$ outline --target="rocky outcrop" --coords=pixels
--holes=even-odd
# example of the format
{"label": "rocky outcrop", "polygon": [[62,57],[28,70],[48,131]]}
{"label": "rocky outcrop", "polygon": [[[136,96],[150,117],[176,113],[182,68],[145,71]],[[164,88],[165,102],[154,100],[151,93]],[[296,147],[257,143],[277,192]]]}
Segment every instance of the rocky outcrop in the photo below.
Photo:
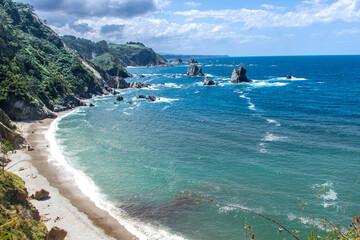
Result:
{"label": "rocky outcrop", "polygon": [[44,106],[42,105],[38,102],[30,102],[22,100],[16,100],[13,102],[11,102],[6,105],[3,110],[6,112],[10,119],[14,120],[15,121],[20,121],[32,119],[33,120],[39,120],[47,118],[55,118],[56,116],[54,113]]}
{"label": "rocky outcrop", "polygon": [[183,63],[182,59],[179,58],[171,61],[169,62],[172,64],[183,64]]}
{"label": "rocky outcrop", "polygon": [[204,76],[204,74],[202,72],[202,68],[194,64],[191,64],[188,68],[187,73],[186,71],[186,75],[191,77]]}
{"label": "rocky outcrop", "polygon": [[143,95],[136,95],[136,98],[139,99],[145,99],[145,96]]}
{"label": "rocky outcrop", "polygon": [[116,100],[119,101],[123,101],[125,99],[123,97],[119,95],[120,96],[117,96]]}
{"label": "rocky outcrop", "polygon": [[287,75],[286,79],[287,78],[288,79],[292,79],[292,76],[291,75]]}
{"label": "rocky outcrop", "polygon": [[231,82],[231,83],[235,83],[248,82],[252,82],[251,80],[246,77],[246,69],[241,67],[237,68],[239,69],[235,69],[232,71]]}
{"label": "rocky outcrop", "polygon": [[130,88],[135,88],[139,89],[142,88],[146,88],[152,85],[150,84],[139,82],[133,82],[132,84],[131,82]]}
{"label": "rocky outcrop", "polygon": [[215,85],[215,82],[208,77],[205,77],[204,84],[204,85],[208,86]]}
{"label": "rocky outcrop", "polygon": [[47,238],[46,236],[46,240],[64,240],[67,235],[67,231],[64,230],[57,227],[53,227],[48,233]]}
{"label": "rocky outcrop", "polygon": [[198,63],[198,61],[193,59],[188,59],[187,62],[189,64],[193,64]]}

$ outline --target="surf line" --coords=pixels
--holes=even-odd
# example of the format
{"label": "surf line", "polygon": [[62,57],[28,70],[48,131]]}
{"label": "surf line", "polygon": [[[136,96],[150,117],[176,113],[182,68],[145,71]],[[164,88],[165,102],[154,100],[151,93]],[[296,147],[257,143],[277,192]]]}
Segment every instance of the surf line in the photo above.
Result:
{"label": "surf line", "polygon": [[285,227],[273,219],[272,219],[261,214],[250,210],[248,209],[237,206],[235,206],[223,203],[212,200],[208,200],[204,199],[195,198],[185,195],[177,194],[179,195],[174,195],[174,196],[191,199],[197,201],[207,202],[225,206],[232,208],[239,209],[259,216],[269,221],[271,221],[278,225],[278,226],[286,231],[294,238],[298,240],[300,240],[300,239]]}

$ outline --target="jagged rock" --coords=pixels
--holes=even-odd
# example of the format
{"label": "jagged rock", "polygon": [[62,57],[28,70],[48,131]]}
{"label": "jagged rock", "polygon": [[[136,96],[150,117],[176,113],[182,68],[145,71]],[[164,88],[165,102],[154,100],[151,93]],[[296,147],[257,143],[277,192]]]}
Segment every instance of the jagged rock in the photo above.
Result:
{"label": "jagged rock", "polygon": [[156,98],[154,96],[146,95],[145,99],[152,101],[156,101]]}
{"label": "jagged rock", "polygon": [[170,78],[176,78],[176,76],[175,75],[171,75]]}
{"label": "jagged rock", "polygon": [[215,85],[214,81],[209,78],[210,77],[205,77],[204,84],[205,85],[210,86],[211,85]]}
{"label": "jagged rock", "polygon": [[120,96],[117,96],[116,100],[119,101],[123,101],[125,99],[123,97],[119,95]]}
{"label": "jagged rock", "polygon": [[180,59],[176,59],[169,62],[172,64],[183,64],[183,63],[182,59],[178,58]]}
{"label": "jagged rock", "polygon": [[92,102],[91,104],[90,102],[89,107],[95,107],[95,106]]}
{"label": "jagged rock", "polygon": [[142,74],[140,74],[139,76],[140,78],[144,78],[146,77]]}
{"label": "jagged rock", "polygon": [[17,191],[16,194],[15,199],[16,197],[16,201],[21,202],[25,202],[28,196],[28,195],[27,191]]}
{"label": "jagged rock", "polygon": [[39,211],[37,210],[35,206],[33,206],[29,201],[30,213],[31,216],[34,220],[39,221],[40,221],[41,218],[40,215]]}
{"label": "jagged rock", "polygon": [[143,95],[136,95],[136,98],[139,99],[145,99],[145,96]]}
{"label": "jagged rock", "polygon": [[57,227],[53,227],[48,233],[46,240],[64,240],[67,235],[67,231],[66,231],[63,229],[61,229]]}
{"label": "jagged rock", "polygon": [[53,110],[54,112],[58,112],[66,110],[67,108],[61,105],[56,105],[58,104],[54,105],[54,109]]}
{"label": "jagged rock", "polygon": [[287,78],[288,79],[292,79],[292,76],[291,75],[287,75],[286,79]]}
{"label": "jagged rock", "polygon": [[193,59],[188,59],[187,62],[189,64],[193,64],[198,63],[198,61]]}
{"label": "jagged rock", "polygon": [[43,189],[39,190],[41,191],[36,191],[36,192],[33,198],[37,200],[41,200],[47,198],[49,196],[49,192],[47,190]]}
{"label": "jagged rock", "polygon": [[204,74],[202,72],[202,68],[197,66],[198,65],[191,64],[188,68],[187,73],[186,71],[186,75],[191,77],[200,76],[204,76]]}
{"label": "jagged rock", "polygon": [[133,101],[129,101],[126,103],[130,104],[134,104],[134,102]]}
{"label": "jagged rock", "polygon": [[138,88],[136,89],[143,88],[151,86],[152,85],[140,82],[135,82],[131,83],[130,87],[133,88]]}
{"label": "jagged rock", "polygon": [[231,82],[232,83],[236,83],[247,82],[251,82],[251,80],[246,77],[246,69],[241,67],[237,68],[239,69],[235,69],[232,71]]}

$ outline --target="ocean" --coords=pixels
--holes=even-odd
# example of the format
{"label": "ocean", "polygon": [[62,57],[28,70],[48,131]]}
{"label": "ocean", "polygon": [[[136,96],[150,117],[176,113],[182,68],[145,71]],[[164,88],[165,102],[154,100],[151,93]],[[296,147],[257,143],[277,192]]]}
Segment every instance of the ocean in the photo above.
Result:
{"label": "ocean", "polygon": [[[118,90],[125,100],[117,103],[116,96],[95,97],[92,101],[97,106],[80,108],[53,123],[47,135],[51,142],[51,148],[57,162],[65,166],[75,177],[77,185],[100,207],[107,210],[133,233],[142,239],[245,239],[245,224],[254,227],[247,232],[247,238],[255,233],[255,239],[293,239],[287,232],[278,233],[279,226],[257,215],[235,208],[214,203],[210,200],[250,210],[275,220],[291,231],[298,230],[303,239],[313,225],[322,230],[327,227],[322,224],[325,218],[340,228],[348,198],[360,174],[360,56],[293,56],[287,57],[252,57],[197,59],[203,65],[203,73],[219,84],[215,86],[203,86],[204,77],[188,77],[183,74],[189,65],[176,65],[171,68],[128,68],[129,72],[135,76],[129,82],[140,81],[152,84],[150,88]],[[360,186],[356,186],[347,209],[343,226],[347,227],[355,215],[360,215]],[[237,84],[230,83],[233,62],[246,64],[247,76],[254,82]],[[154,96],[159,99],[154,102],[136,99],[137,94]],[[178,196],[183,195],[210,201],[198,201]],[[293,79],[285,79],[290,74]]]}

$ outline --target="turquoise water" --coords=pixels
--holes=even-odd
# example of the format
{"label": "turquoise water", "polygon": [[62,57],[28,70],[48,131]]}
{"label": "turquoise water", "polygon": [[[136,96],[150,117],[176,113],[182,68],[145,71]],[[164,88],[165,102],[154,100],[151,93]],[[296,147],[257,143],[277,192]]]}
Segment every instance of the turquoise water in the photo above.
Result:
{"label": "turquoise water", "polygon": [[[306,56],[300,57],[267,57],[204,59],[198,60],[205,64],[202,71],[220,84],[216,86],[202,86],[203,78],[191,78],[181,75],[187,69],[187,65],[179,65],[172,68],[134,68],[128,69],[135,77],[127,81],[144,81],[154,85],[149,89],[134,89],[120,90],[125,100],[119,104],[114,104],[116,96],[95,97],[96,108],[82,108],[60,120],[55,136],[68,163],[74,168],[82,171],[97,187],[102,198],[117,209],[121,209],[121,216],[129,220],[128,225],[136,225],[135,233],[149,239],[169,239],[173,238],[198,239],[244,239],[244,223],[253,226],[256,239],[292,239],[287,233],[277,234],[278,226],[255,215],[240,210],[206,202],[199,202],[174,196],[181,193],[197,198],[209,199],[249,209],[274,219],[291,230],[301,230],[303,237],[315,216],[315,225],[321,226],[324,218],[329,219],[339,226],[349,195],[360,173],[360,56]],[[229,84],[234,62],[251,64],[246,66],[248,78],[255,80],[252,84]],[[354,215],[360,215],[360,190],[357,186],[346,214],[346,227]],[[137,94],[152,95],[161,99],[156,102],[134,99]],[[306,206],[303,212],[298,205],[298,197]],[[325,187],[321,197],[316,197],[319,191]],[[290,81],[285,78],[287,74],[294,76]],[[137,74],[144,74],[146,78],[138,78]],[[127,104],[131,99],[135,104]],[[169,78],[172,74],[178,78]],[[213,61],[217,66],[210,66]]]}

